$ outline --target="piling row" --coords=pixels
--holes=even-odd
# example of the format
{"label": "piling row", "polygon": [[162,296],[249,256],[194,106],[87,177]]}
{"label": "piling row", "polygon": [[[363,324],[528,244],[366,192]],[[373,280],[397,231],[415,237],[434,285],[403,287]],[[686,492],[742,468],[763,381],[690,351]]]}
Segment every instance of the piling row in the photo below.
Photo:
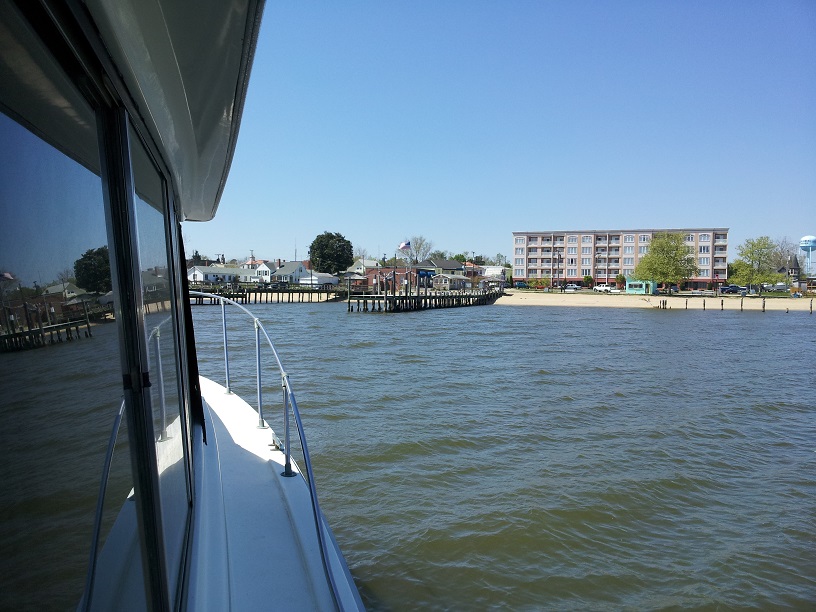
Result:
{"label": "piling row", "polygon": [[[255,289],[240,291],[210,291],[212,294],[230,299],[241,304],[286,303],[298,303],[327,302],[341,299],[344,292],[336,290],[288,290],[266,289]],[[195,305],[218,304],[218,299],[202,296],[191,296],[191,304]]]}
{"label": "piling row", "polygon": [[87,319],[27,329],[0,335],[0,352],[18,351],[60,343],[64,341],[69,342],[84,337],[88,338],[92,336],[91,328]]}
{"label": "piling row", "polygon": [[431,293],[415,295],[393,295],[389,294],[361,295],[349,295],[347,312],[407,312],[431,309],[460,307],[492,304],[504,293],[499,290],[490,290],[492,291]]}

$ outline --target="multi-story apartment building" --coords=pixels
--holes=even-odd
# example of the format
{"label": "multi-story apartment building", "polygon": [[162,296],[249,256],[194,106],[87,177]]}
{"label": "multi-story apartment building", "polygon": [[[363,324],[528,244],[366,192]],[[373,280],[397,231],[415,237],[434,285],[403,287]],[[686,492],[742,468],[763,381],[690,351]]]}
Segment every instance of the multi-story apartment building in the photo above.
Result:
{"label": "multi-story apartment building", "polygon": [[688,288],[699,289],[725,282],[727,275],[727,258],[728,228],[695,228],[689,229],[579,230],[569,231],[513,232],[513,280],[526,280],[542,278],[551,278],[554,285],[564,282],[581,282],[585,276],[592,276],[596,283],[612,283],[617,275],[632,276],[639,260],[648,252],[650,242],[655,234],[670,232],[683,234],[690,254],[696,258],[700,274],[688,281]]}

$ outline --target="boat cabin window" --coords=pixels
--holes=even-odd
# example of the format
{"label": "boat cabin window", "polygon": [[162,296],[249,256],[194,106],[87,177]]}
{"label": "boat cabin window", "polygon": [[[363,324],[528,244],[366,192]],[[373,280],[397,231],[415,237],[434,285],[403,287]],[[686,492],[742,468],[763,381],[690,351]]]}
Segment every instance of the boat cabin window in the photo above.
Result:
{"label": "boat cabin window", "polygon": [[[115,320],[102,182],[100,177],[5,114],[0,113],[0,352],[0,444],[3,449],[0,536],[4,553],[0,558],[0,609],[74,608],[79,601],[83,590],[103,461],[113,422],[123,400],[119,353],[119,337]],[[120,430],[107,490],[103,542],[132,489],[126,425]],[[93,115],[85,107],[81,112],[95,129]]]}
{"label": "boat cabin window", "polygon": [[[76,70],[83,64],[66,62],[58,50],[70,51],[47,29],[48,46],[38,37],[36,19],[30,21],[11,3],[0,3],[0,410],[3,456],[0,495],[0,609],[74,609],[83,597],[103,465],[116,416],[124,405],[107,485],[92,601],[97,608],[150,607],[148,600],[166,602],[170,608],[179,602],[191,511],[188,410],[180,303],[181,257],[171,194],[160,168],[118,100]],[[143,515],[155,514],[158,536],[151,537]],[[141,434],[128,425],[135,413],[144,416]],[[160,579],[143,575],[145,568],[159,567]],[[118,124],[119,146],[110,146]]]}
{"label": "boat cabin window", "polygon": [[[164,182],[136,133],[131,126],[129,142],[135,189],[134,199],[136,232],[138,245],[138,268],[141,284],[143,331],[150,378],[149,396],[152,413],[164,543],[169,568],[180,568],[185,540],[189,505],[189,495],[186,450],[187,423],[183,415],[176,334],[176,319],[173,276],[174,267],[168,256],[171,252],[168,204]],[[177,572],[168,569],[168,579],[171,594],[175,592],[179,577]]]}

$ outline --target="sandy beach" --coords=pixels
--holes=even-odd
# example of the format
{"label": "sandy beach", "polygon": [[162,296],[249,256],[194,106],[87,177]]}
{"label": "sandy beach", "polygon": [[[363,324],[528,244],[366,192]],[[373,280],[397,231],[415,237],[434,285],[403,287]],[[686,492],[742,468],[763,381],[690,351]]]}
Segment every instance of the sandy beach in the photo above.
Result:
{"label": "sandy beach", "polygon": [[[658,308],[665,300],[667,309],[709,310],[762,311],[763,305],[763,297],[717,296],[702,296],[682,295],[669,297],[664,295],[652,296],[600,293],[589,290],[583,290],[573,293],[566,293],[508,289],[505,294],[496,301],[497,305],[582,307],[651,308]],[[764,296],[765,312],[797,312],[812,313],[814,299],[811,295],[800,298]]]}

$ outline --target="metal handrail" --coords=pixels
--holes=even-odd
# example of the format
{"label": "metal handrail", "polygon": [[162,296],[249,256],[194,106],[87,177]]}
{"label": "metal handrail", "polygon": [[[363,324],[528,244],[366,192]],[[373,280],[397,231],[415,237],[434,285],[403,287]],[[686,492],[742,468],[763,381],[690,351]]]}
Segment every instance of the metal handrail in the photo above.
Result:
{"label": "metal handrail", "polygon": [[263,414],[261,379],[260,334],[265,337],[280,372],[283,395],[284,440],[283,447],[285,462],[283,476],[290,477],[296,475],[291,466],[289,413],[290,409],[296,423],[306,474],[305,480],[308,486],[322,562],[336,605],[340,606],[340,598],[336,581],[329,560],[328,544],[323,529],[323,515],[320,509],[311,462],[302,421],[295,396],[288,375],[284,369],[278,354],[268,334],[260,321],[252,312],[236,301],[219,295],[191,290],[189,295],[217,300],[221,303],[226,377],[226,388],[230,393],[229,354],[227,347],[226,304],[234,305],[252,318],[255,331],[256,359],[256,385],[259,419],[259,428],[267,427]]}
{"label": "metal handrail", "polygon": [[80,610],[86,610],[90,609],[96,566],[102,522],[105,495],[115,446],[125,406],[125,401],[123,398],[116,415],[109,440],[101,477],[100,489],[98,497],[89,557],[88,569],[83,596],[78,608]]}
{"label": "metal handrail", "polygon": [[164,372],[162,367],[161,352],[161,327],[169,323],[172,317],[168,317],[151,330],[148,340],[148,344],[154,339],[153,348],[155,362],[158,379],[159,396],[162,426],[159,440],[163,441],[167,440],[167,416],[164,383]]}

